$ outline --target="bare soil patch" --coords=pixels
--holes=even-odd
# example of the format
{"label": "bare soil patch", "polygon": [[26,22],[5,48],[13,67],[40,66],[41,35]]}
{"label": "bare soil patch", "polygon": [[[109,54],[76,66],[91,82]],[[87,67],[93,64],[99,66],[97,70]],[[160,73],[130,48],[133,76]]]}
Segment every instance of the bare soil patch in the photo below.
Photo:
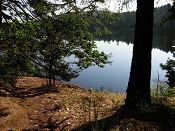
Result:
{"label": "bare soil patch", "polygon": [[57,131],[64,130],[68,131],[73,129],[83,124],[96,119],[99,120],[114,114],[117,108],[124,103],[125,94],[119,93],[109,93],[93,91],[89,91],[84,88],[72,84],[66,83],[60,81],[56,81],[56,88],[50,89],[45,85],[47,84],[46,79],[42,78],[32,77],[21,77],[23,76],[17,78],[17,87],[14,89],[9,89],[8,92],[2,88],[0,88],[0,131],[42,131],[53,130]]}

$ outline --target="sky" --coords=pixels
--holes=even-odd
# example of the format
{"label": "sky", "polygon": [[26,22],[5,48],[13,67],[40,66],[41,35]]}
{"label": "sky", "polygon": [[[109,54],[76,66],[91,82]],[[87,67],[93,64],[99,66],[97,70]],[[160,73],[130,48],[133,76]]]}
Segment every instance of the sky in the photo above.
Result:
{"label": "sky", "polygon": [[[118,1],[125,1],[123,0],[106,0],[108,1],[104,4],[100,6],[106,7],[110,10],[114,12],[118,12],[120,10],[120,6],[119,3],[122,3]],[[167,5],[169,2],[171,5],[173,0],[155,0],[155,5],[154,3],[155,7],[161,7],[159,6]],[[123,8],[122,12],[131,11],[135,11],[136,9],[136,0],[131,0],[134,2],[131,2],[127,8],[128,9],[124,8]]]}
{"label": "sky", "polygon": [[[138,0],[105,0],[105,3],[98,4],[97,6],[99,6],[101,8],[106,8],[113,12],[117,12],[119,11],[121,12],[132,11],[136,11],[136,1]],[[154,0],[155,2],[155,7],[159,7],[163,5],[167,5],[168,3],[172,4],[173,0]],[[127,8],[128,9],[124,8],[123,9],[122,11],[121,10],[121,3],[124,1],[133,1],[128,3],[130,4],[126,4],[128,5]],[[86,1],[85,3],[89,1],[87,0],[76,0],[76,2],[80,4],[81,7],[83,2],[84,4],[84,2],[81,1]],[[56,0],[50,0],[48,1],[55,2]],[[57,0],[59,3],[60,1],[61,0]]]}

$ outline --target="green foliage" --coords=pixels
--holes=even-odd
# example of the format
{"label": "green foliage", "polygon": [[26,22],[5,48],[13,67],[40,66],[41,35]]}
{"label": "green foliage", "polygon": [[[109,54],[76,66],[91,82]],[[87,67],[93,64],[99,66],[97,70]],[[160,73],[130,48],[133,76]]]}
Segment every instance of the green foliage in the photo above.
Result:
{"label": "green foliage", "polygon": [[31,37],[33,34],[33,32],[32,22],[26,23],[20,23],[16,20],[13,22],[9,23],[5,23],[4,22],[3,27],[0,31],[0,37],[1,35],[0,44],[1,42],[0,49],[0,62],[1,60],[0,67],[0,79],[7,84],[13,85],[14,87],[14,81],[16,76],[23,75],[34,75],[35,69],[32,65],[32,63],[31,61],[26,59],[23,55],[27,50],[25,50],[26,46],[30,44],[29,41],[32,42],[32,38]]}
{"label": "green foliage", "polygon": [[165,90],[165,96],[171,97],[175,97],[175,87],[171,88],[169,88]]}
{"label": "green foliage", "polygon": [[168,87],[168,86],[167,82],[163,80],[162,81],[158,81],[157,79],[153,81],[154,83],[153,82],[151,93],[153,97],[158,98],[159,98],[159,102],[160,100],[159,96],[160,97],[162,97],[162,100],[167,97],[174,97],[175,95],[175,87]]}
{"label": "green foliage", "polygon": [[171,59],[168,59],[166,63],[164,64],[161,63],[160,66],[162,69],[162,70],[166,70],[166,74],[165,77],[167,77],[167,83],[169,86],[170,87],[174,87],[175,85],[175,61]]}
{"label": "green foliage", "polygon": [[151,89],[152,89],[151,92],[152,96],[165,96],[166,88],[167,90],[168,86],[166,82],[167,81],[155,79],[154,78],[153,83]]}
{"label": "green foliage", "polygon": [[[91,24],[101,25],[97,33],[106,33],[108,32],[107,28],[101,29],[103,26],[95,16],[94,18],[94,13],[97,7],[95,5],[96,2],[105,2],[103,1],[85,2],[83,8],[76,5],[76,1],[63,1],[59,3],[53,3],[45,0],[35,1],[31,0],[28,4],[32,9],[30,13],[38,19],[34,21],[22,22],[15,20],[9,23],[4,23],[0,35],[2,36],[0,40],[2,44],[0,50],[1,48],[1,59],[5,62],[0,66],[5,67],[9,62],[10,68],[9,66],[4,74],[2,71],[2,77],[10,72],[11,72],[9,76],[28,75],[34,75],[47,76],[50,80],[51,85],[51,79],[55,79],[55,78],[68,81],[73,78],[77,77],[79,72],[93,65],[97,65],[101,67],[108,63],[108,56],[103,52],[99,52],[93,39],[93,34],[89,33],[89,32],[87,27]],[[71,57],[74,57],[72,61]]]}
{"label": "green foliage", "polygon": [[175,3],[174,1],[172,6],[171,7],[169,3],[167,12],[163,18],[161,22],[161,24],[163,24],[167,22],[173,21],[175,18]]}
{"label": "green foliage", "polygon": [[[135,22],[136,12],[134,11],[130,12],[116,13],[107,11],[97,12],[97,16],[100,21],[99,23],[103,23],[106,28],[111,32],[113,33],[125,30],[134,30]],[[175,21],[167,22],[162,23],[166,16],[167,19],[167,15],[172,14],[169,11],[170,7],[171,9],[172,7],[168,5],[165,5],[160,7],[155,8],[154,17],[154,28],[155,32],[159,31],[162,32],[162,30],[164,35],[165,33],[165,31],[175,31],[173,30],[175,27]],[[95,27],[94,26],[90,26],[90,29],[92,32]]]}
{"label": "green foliage", "polygon": [[[45,72],[49,79],[57,77],[56,78],[68,81],[73,78],[77,77],[79,72],[86,68],[93,65],[97,65],[103,67],[107,62],[108,56],[103,52],[99,52],[93,39],[93,35],[89,32],[87,27],[91,24],[99,24],[97,18],[93,16],[95,8],[91,9],[90,7],[84,7],[85,9],[89,8],[86,12],[80,8],[76,7],[76,8],[71,5],[67,5],[68,9],[63,12],[59,13],[58,15],[54,13],[47,13],[54,11],[57,6],[53,6],[49,3],[45,3],[50,6],[50,10],[46,10],[42,6],[42,4],[36,3],[33,6],[35,14],[39,16],[40,24],[42,31],[38,30],[36,31],[38,35],[37,40],[40,40],[37,42],[39,51],[37,56],[37,63],[42,63],[42,68],[44,68]],[[106,33],[108,30],[102,32],[99,28],[98,33]],[[77,4],[72,1],[63,1],[66,2],[70,2],[73,4]],[[70,57],[75,57],[72,61]],[[66,3],[62,7],[65,8]],[[91,3],[90,6],[94,6]]]}

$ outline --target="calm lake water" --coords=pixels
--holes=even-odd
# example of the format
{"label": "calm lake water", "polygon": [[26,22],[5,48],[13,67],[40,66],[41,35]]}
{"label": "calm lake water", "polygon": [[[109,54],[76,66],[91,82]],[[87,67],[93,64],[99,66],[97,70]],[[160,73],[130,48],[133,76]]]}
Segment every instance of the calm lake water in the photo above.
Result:
{"label": "calm lake water", "polygon": [[[131,43],[114,40],[110,40],[106,41],[102,40],[97,40],[96,43],[99,51],[103,51],[107,54],[113,53],[112,54],[112,58],[111,56],[110,61],[113,61],[111,65],[109,64],[104,66],[106,67],[102,68],[101,68],[97,66],[93,66],[79,73],[81,74],[76,79],[71,79],[70,83],[76,84],[86,88],[87,89],[91,88],[96,89],[100,89],[103,87],[107,90],[114,92],[125,92],[128,84],[130,70],[132,54],[133,46],[133,44]],[[173,59],[173,54],[166,48],[164,51],[161,47],[163,48],[165,43],[159,42],[161,45],[157,46],[155,43],[153,50],[152,51],[152,72],[151,79],[153,79],[157,78],[159,73],[160,80],[164,80],[165,78],[165,71],[162,71],[160,67],[160,63],[161,63],[165,64],[168,58]],[[171,47],[172,46],[167,46],[169,47]],[[155,42],[156,44],[156,39]]]}

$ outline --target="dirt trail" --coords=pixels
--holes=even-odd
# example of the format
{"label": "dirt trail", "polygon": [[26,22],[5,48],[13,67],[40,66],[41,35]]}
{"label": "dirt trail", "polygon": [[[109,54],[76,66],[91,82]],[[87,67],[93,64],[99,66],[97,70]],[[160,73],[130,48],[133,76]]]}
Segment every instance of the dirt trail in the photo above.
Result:
{"label": "dirt trail", "polygon": [[115,93],[110,93],[112,94],[101,92],[89,91],[76,85],[71,84],[58,81],[56,81],[56,87],[54,90],[50,90],[44,86],[42,86],[46,84],[46,79],[42,78],[32,77],[18,77],[17,82],[17,87],[12,94],[0,88],[0,131],[45,131],[53,129],[56,131],[64,130],[68,131],[73,129],[78,126],[82,125],[83,123],[94,119],[94,108],[98,109],[98,119],[102,119],[106,117],[115,113],[113,109],[117,106],[121,105],[125,97],[125,94]]}
{"label": "dirt trail", "polygon": [[1,103],[0,101],[0,106],[3,110],[3,114],[4,112],[5,116],[0,117],[0,130],[2,131],[6,131],[10,130],[19,131],[23,129],[24,127],[29,128],[30,128],[31,124],[30,125],[30,120],[28,118],[28,114],[27,114],[25,106],[22,104],[24,103],[20,101],[22,100],[18,98],[4,97],[0,97]]}

